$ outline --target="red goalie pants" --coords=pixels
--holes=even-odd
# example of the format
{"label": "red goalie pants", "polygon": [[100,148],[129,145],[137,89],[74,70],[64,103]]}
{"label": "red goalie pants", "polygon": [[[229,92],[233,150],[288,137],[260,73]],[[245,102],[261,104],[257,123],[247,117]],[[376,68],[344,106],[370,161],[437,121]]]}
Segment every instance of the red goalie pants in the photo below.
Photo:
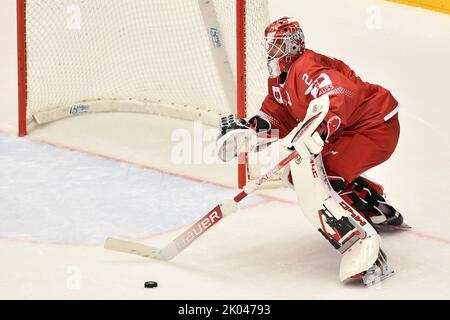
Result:
{"label": "red goalie pants", "polygon": [[328,176],[336,176],[344,178],[346,186],[352,183],[356,178],[369,169],[374,167],[388,160],[396,148],[399,139],[400,131],[400,127],[398,117],[396,116],[377,126],[368,129],[363,128],[356,130],[346,130],[341,133],[331,143],[326,144],[322,152],[323,160]]}

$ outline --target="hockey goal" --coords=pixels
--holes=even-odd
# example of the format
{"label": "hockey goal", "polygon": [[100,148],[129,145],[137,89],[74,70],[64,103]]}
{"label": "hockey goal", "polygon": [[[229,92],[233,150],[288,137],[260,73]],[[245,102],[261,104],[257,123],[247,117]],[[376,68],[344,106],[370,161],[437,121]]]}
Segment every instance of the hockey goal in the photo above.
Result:
{"label": "hockey goal", "polygon": [[[267,0],[105,0],[97,1],[75,0],[17,0],[19,83],[19,135],[23,136],[35,126],[64,118],[92,112],[107,112],[111,111],[148,113],[191,120],[198,120],[216,127],[220,117],[234,112],[243,117],[255,113],[267,92],[267,79],[263,41],[263,31],[269,21]],[[239,170],[239,185],[243,186],[251,171],[245,170],[246,165],[242,163]]]}

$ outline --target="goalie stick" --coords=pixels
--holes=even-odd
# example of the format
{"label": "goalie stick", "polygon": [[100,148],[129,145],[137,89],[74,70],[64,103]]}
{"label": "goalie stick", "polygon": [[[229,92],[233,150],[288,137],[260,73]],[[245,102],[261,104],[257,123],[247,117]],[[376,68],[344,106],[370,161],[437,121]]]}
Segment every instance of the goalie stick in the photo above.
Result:
{"label": "goalie stick", "polygon": [[215,207],[187,230],[172,241],[162,249],[135,242],[108,237],[105,242],[105,249],[139,255],[144,257],[167,261],[172,259],[206,231],[226,216],[237,211],[237,204],[254,191],[259,186],[268,180],[292,160],[298,157],[298,153],[294,151],[281,161],[271,170],[258,179],[258,181],[254,182],[254,186],[246,185],[243,190],[236,195],[232,200],[227,200]]}
{"label": "goalie stick", "polygon": [[[227,200],[215,207],[187,230],[173,240],[163,248],[154,247],[135,242],[113,238],[107,238],[104,245],[105,249],[138,255],[143,257],[166,261],[173,259],[176,256],[195,240],[226,216],[237,211],[237,204],[253,192],[260,186],[269,180],[282,169],[293,160],[300,157],[297,151],[292,151],[283,159],[269,171],[257,180],[248,182],[244,188],[232,199]],[[327,95],[312,101],[309,108],[304,122],[299,124],[297,128],[293,130],[294,136],[289,135],[284,139],[293,139],[297,140],[307,134],[311,135],[322,121],[328,112],[329,104],[329,99]]]}

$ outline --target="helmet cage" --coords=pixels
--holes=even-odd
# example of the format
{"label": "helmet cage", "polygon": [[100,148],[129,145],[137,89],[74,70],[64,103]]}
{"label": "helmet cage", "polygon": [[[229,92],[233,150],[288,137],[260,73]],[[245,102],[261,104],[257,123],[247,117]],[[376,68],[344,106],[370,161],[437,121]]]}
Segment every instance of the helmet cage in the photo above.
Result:
{"label": "helmet cage", "polygon": [[288,42],[289,44],[288,39],[287,37],[265,37],[265,44],[267,55],[268,62],[269,61],[276,59],[280,59],[288,55],[290,51],[288,47],[289,47]]}
{"label": "helmet cage", "polygon": [[288,32],[284,32],[282,36],[280,36],[278,31],[266,33],[265,42],[267,57],[267,63],[270,77],[274,78],[279,76],[285,70],[286,66],[290,64],[304,52],[305,48],[304,35],[300,28],[292,28]]}

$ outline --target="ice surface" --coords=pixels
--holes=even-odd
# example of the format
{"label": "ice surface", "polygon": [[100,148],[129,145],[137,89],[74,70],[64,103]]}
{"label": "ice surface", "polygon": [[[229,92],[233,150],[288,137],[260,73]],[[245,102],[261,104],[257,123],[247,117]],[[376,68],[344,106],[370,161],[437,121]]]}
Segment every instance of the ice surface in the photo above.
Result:
{"label": "ice surface", "polygon": [[[158,232],[165,231],[189,224],[197,220],[224,199],[231,198],[237,191],[208,183],[202,183],[164,173],[106,159],[9,136],[0,133],[0,237],[17,239],[63,243],[92,244],[101,244],[107,236],[147,237]],[[242,202],[244,207],[264,200],[258,196]]]}

